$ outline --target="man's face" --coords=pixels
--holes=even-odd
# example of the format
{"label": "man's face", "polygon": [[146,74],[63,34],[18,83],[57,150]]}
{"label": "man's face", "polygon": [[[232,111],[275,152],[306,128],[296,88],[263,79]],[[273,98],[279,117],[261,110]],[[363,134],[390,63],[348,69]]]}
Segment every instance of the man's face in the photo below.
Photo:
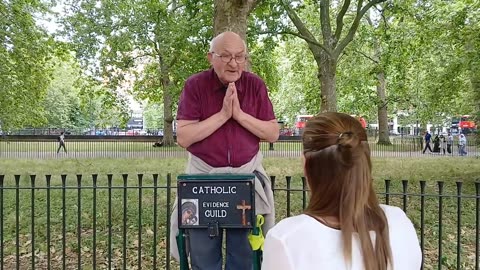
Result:
{"label": "man's face", "polygon": [[242,72],[244,71],[246,60],[246,54],[244,45],[243,41],[239,38],[235,38],[224,37],[223,39],[218,41],[215,47],[213,52],[208,52],[208,59],[215,71],[218,77],[223,84],[227,85],[228,83],[237,81],[241,76]]}

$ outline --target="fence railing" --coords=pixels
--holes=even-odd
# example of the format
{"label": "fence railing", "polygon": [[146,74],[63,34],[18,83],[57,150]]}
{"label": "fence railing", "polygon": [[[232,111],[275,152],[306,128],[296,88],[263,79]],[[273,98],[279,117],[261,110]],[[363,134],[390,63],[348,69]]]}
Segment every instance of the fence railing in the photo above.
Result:
{"label": "fence railing", "polygon": [[[0,140],[0,158],[94,158],[98,157],[113,158],[128,158],[137,157],[142,158],[187,157],[186,150],[176,145],[172,146],[158,146],[154,144],[162,137],[154,136],[66,136],[66,154],[63,148],[59,150],[59,144],[56,140],[57,136],[7,136]],[[408,157],[431,156],[458,156],[458,147],[455,140],[451,153],[444,152],[422,154],[423,144],[420,137],[395,136],[391,138],[392,145],[381,145],[376,143],[374,138],[369,138],[372,156],[381,157]],[[265,157],[299,157],[302,151],[301,138],[292,136],[282,136],[278,141],[272,144],[267,142],[260,142],[260,148]],[[468,137],[466,150],[469,156],[480,156],[480,149],[473,135]]]}
{"label": "fence railing", "polygon": [[[169,174],[164,176],[156,174],[146,176],[141,174],[133,175],[108,175],[14,176],[0,175],[0,270],[9,269],[178,269],[178,265],[171,260],[169,253],[169,217],[175,195],[176,185]],[[396,181],[385,180],[376,184],[382,203],[398,206],[406,212],[416,227],[424,258],[423,269],[479,269],[479,238],[480,182],[432,182],[420,181],[413,184],[406,180]],[[307,186],[304,178],[280,178],[271,176],[276,206],[277,220],[301,213],[308,203]]]}

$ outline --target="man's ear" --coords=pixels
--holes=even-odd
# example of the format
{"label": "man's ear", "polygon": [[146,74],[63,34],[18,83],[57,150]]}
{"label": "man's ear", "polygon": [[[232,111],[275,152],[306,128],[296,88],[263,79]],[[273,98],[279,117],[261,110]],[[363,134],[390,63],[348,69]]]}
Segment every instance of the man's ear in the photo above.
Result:
{"label": "man's ear", "polygon": [[212,53],[210,52],[207,53],[207,58],[210,64],[212,65],[213,57]]}

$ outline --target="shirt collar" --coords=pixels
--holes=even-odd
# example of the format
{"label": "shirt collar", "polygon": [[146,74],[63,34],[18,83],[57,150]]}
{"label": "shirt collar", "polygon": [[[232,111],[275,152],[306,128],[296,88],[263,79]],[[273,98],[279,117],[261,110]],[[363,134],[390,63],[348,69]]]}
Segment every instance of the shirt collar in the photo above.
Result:
{"label": "shirt collar", "polygon": [[[227,87],[226,85],[225,85],[221,82],[213,68],[211,68],[210,71],[210,75],[214,80],[213,89],[216,91],[225,91]],[[241,81],[244,72],[242,72],[240,79],[235,82],[236,87],[238,92],[242,93],[243,91]]]}

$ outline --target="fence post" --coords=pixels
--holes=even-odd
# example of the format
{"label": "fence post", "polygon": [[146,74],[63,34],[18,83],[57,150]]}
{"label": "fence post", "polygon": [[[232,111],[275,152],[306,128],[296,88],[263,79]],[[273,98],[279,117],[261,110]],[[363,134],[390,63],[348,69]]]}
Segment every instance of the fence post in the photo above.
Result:
{"label": "fence post", "polygon": [[477,182],[475,182],[476,196],[476,218],[475,216],[476,222],[476,244],[475,269],[479,269],[480,245],[479,237],[480,217],[479,213],[480,211],[480,183],[477,179]]}
{"label": "fence post", "polygon": [[274,150],[274,144],[273,143],[269,143],[269,150],[272,151]]}
{"label": "fence post", "polygon": [[4,269],[3,265],[4,251],[4,243],[3,226],[3,191],[4,179],[4,175],[0,175],[0,270],[2,270]]}
{"label": "fence post", "polygon": [[66,269],[66,181],[67,175],[61,175],[62,187],[62,265],[62,269]]}
{"label": "fence post", "polygon": [[166,243],[167,247],[166,252],[166,266],[167,266],[166,270],[170,270],[170,245],[171,247],[170,238],[170,232],[171,234],[170,227],[170,223],[171,223],[169,211],[171,211],[171,187],[172,189],[171,182],[171,173],[168,173],[167,176],[167,222],[166,226],[167,230],[166,239]]}
{"label": "fence post", "polygon": [[113,175],[111,174],[107,174],[108,192],[108,253],[107,257],[108,263],[107,262],[108,269],[112,269],[112,218],[112,181]]}
{"label": "fence post", "polygon": [[126,264],[127,266],[127,254],[126,256],[127,250],[127,190],[128,174],[122,174],[123,182],[123,226],[122,224],[123,230],[123,236],[122,255],[123,269],[127,269]]}
{"label": "fence post", "polygon": [[388,205],[389,205],[390,201],[390,184],[391,180],[387,179],[385,181],[385,204]]}
{"label": "fence post", "polygon": [[141,270],[142,268],[142,216],[142,203],[143,197],[142,199],[143,174],[137,174],[138,184],[138,236],[138,248],[137,252],[138,269]]}
{"label": "fence post", "polygon": [[402,180],[403,194],[403,210],[406,214],[407,210],[407,194],[408,180]]}
{"label": "fence post", "polygon": [[[420,243],[422,254],[422,258],[424,258],[424,248],[425,244],[424,244],[425,218],[425,193],[426,181],[422,180],[420,181],[421,195],[421,208],[420,206],[421,212],[421,219],[420,224],[421,222],[420,229]],[[424,260],[422,260],[421,270],[423,270],[424,266],[423,265]]]}
{"label": "fence post", "polygon": [[93,231],[92,240],[92,251],[93,249],[92,256],[92,261],[93,269],[97,268],[96,264],[97,260],[97,253],[96,255],[97,249],[96,245],[97,239],[96,240],[97,222],[97,218],[96,220],[97,211],[96,207],[97,203],[97,179],[98,175],[96,174],[92,174],[93,190],[93,214],[92,227]]}
{"label": "fence post", "polygon": [[442,270],[442,256],[443,258],[442,249],[442,241],[443,235],[442,237],[443,230],[442,226],[443,220],[443,184],[445,184],[441,181],[438,181],[438,185],[439,203],[439,213],[438,217],[439,217],[438,223],[439,227],[438,238],[438,270]]}
{"label": "fence post", "polygon": [[[158,174],[153,174],[153,189],[154,187],[153,194],[154,198],[153,199],[154,204],[153,207],[153,270],[157,269],[156,265],[157,263],[157,199],[158,185]],[[167,253],[169,250],[169,227],[167,224],[167,235],[166,239],[167,243]],[[169,264],[167,261],[167,269],[169,269]],[[167,194],[167,201],[169,200]]]}
{"label": "fence post", "polygon": [[462,182],[456,182],[457,192],[457,268],[455,269],[461,269],[461,210],[462,196],[461,198],[462,192]]}
{"label": "fence post", "polygon": [[81,230],[82,232],[81,223],[81,214],[82,210],[81,205],[81,190],[82,174],[78,174],[77,177],[77,209],[78,207],[77,215],[77,265],[78,269],[82,269],[81,260]]}
{"label": "fence post", "polygon": [[286,176],[287,195],[287,217],[290,217],[291,215],[291,176]]}
{"label": "fence post", "polygon": [[31,189],[31,239],[31,247],[32,257],[31,259],[32,269],[35,269],[35,181],[36,175],[30,175]]}

